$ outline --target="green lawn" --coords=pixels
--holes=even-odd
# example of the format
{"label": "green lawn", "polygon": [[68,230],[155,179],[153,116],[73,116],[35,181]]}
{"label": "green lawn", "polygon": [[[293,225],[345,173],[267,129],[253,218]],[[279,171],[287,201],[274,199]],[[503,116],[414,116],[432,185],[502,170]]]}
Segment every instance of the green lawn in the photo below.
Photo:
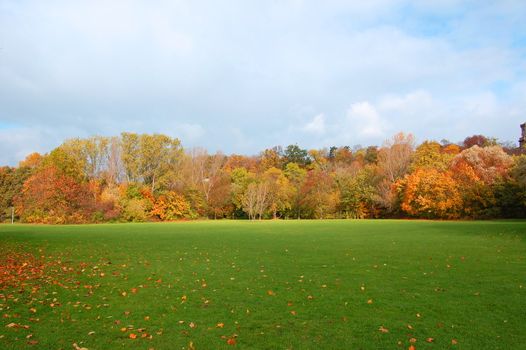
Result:
{"label": "green lawn", "polygon": [[408,349],[412,343],[416,349],[526,349],[526,222],[443,222],[382,220],[378,221],[348,221],[198,222],[159,224],[127,224],[59,226],[0,225],[0,259],[4,277],[0,276],[0,349],[74,349],[73,343],[88,349],[381,349]]}

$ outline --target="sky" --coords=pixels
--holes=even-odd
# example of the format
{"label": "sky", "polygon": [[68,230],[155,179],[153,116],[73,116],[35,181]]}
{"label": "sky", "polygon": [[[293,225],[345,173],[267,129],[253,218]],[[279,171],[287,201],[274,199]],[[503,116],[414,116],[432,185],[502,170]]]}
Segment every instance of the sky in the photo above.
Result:
{"label": "sky", "polygon": [[471,135],[481,134],[516,143],[520,135],[519,124],[526,122],[526,2],[522,0],[370,0],[366,1],[238,0],[221,1],[179,0],[162,1],[114,0],[52,0],[46,1],[0,0],[0,165],[15,165],[31,152],[48,152],[69,138],[119,134],[123,132],[163,133],[180,139],[184,147],[205,147],[211,152],[253,154],[276,145],[297,144],[306,149],[346,145],[379,145],[399,131],[414,133],[418,141],[447,139],[456,143]]}

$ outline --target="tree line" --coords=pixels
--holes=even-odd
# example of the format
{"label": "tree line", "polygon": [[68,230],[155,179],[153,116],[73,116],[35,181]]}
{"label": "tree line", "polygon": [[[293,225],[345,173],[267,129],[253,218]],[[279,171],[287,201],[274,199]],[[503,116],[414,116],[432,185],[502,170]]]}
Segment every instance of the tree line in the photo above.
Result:
{"label": "tree line", "polygon": [[10,220],[12,210],[17,221],[31,223],[73,223],[151,221],[166,221],[205,218],[289,219],[372,218],[404,217],[434,219],[520,218],[526,216],[526,158],[522,149],[500,144],[494,139],[479,135],[469,137],[460,143],[426,141],[416,146],[413,135],[399,133],[378,147],[336,147],[307,150],[295,145],[266,149],[256,156],[212,154],[201,148],[183,149],[179,140],[162,134],[123,133],[119,136],[68,140],[47,154],[30,153],[17,167],[0,166],[0,220]]}

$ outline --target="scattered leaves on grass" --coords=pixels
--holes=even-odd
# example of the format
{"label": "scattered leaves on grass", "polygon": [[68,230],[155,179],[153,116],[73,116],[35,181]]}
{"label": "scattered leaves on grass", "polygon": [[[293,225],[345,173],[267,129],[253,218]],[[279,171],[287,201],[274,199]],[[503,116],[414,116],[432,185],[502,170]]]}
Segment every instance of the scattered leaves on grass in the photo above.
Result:
{"label": "scattered leaves on grass", "polygon": [[216,326],[216,328],[223,328],[224,327],[224,323],[217,323]]}

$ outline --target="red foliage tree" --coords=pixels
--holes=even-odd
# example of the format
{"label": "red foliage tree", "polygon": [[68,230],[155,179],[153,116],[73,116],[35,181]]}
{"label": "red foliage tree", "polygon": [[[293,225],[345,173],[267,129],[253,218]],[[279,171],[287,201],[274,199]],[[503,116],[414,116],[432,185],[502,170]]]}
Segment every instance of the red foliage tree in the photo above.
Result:
{"label": "red foliage tree", "polygon": [[94,205],[94,199],[87,185],[79,183],[72,178],[59,171],[56,167],[48,166],[37,171],[24,183],[22,193],[15,198],[15,204],[16,210],[22,221],[33,223],[81,223],[90,221],[93,213]]}

